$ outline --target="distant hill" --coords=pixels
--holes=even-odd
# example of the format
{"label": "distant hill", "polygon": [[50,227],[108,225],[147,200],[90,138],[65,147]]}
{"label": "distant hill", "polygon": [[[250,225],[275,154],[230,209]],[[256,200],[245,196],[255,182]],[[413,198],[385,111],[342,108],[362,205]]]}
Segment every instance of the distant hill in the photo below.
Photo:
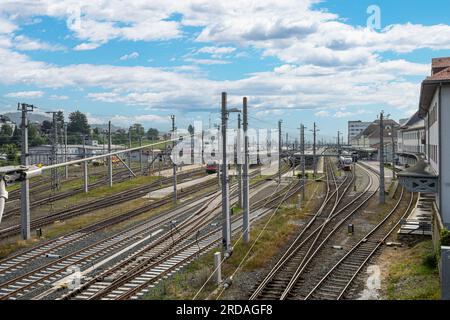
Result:
{"label": "distant hill", "polygon": [[[32,122],[37,122],[41,123],[45,120],[47,120],[51,121],[52,119],[51,117],[40,114],[35,114],[31,112],[29,112],[28,115],[28,119]],[[20,124],[21,122],[21,112],[13,112],[9,113],[5,113],[4,115],[10,118],[13,123]]]}

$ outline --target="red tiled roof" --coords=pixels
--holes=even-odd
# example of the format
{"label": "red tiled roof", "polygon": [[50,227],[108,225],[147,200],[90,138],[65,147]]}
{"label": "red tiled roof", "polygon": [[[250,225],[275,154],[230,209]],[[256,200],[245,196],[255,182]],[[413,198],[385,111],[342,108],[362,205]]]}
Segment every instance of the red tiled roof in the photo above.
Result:
{"label": "red tiled roof", "polygon": [[448,67],[434,74],[426,79],[427,80],[433,81],[438,80],[450,80],[450,67]]}

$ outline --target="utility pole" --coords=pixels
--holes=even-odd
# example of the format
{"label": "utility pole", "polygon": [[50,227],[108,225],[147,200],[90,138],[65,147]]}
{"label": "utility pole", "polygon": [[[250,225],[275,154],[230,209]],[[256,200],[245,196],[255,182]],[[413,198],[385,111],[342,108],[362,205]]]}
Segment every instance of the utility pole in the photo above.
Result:
{"label": "utility pole", "polygon": [[[88,163],[89,162],[85,161],[83,162],[84,186],[84,192],[87,193],[88,191]],[[82,136],[83,142],[83,156],[84,160],[87,156],[86,153],[86,135],[83,134]]]}
{"label": "utility pole", "polygon": [[231,254],[231,219],[230,214],[229,191],[228,177],[227,154],[227,143],[226,138],[228,113],[227,108],[227,96],[226,92],[222,92],[221,120],[222,140],[222,165],[221,163],[222,171],[222,207],[223,225],[222,229],[223,239],[223,246],[225,254]]}
{"label": "utility pole", "polygon": [[[112,187],[113,185],[113,173],[112,175],[113,170],[112,159],[112,155],[108,156],[108,168],[109,186]],[[112,142],[111,131],[111,121],[109,121],[108,124],[108,153],[110,153],[112,152],[111,147]]]}
{"label": "utility pole", "polygon": [[[177,171],[175,159],[173,159],[173,202],[175,206],[177,202]],[[176,127],[175,126],[175,115],[171,115],[172,125],[172,132],[173,136],[172,139],[174,138],[175,134]],[[173,141],[172,144],[172,151],[175,147],[175,141]]]}
{"label": "utility pole", "polygon": [[238,131],[236,143],[237,155],[237,166],[236,164],[238,183],[238,187],[239,207],[242,208],[243,206],[243,194],[242,167],[242,162],[241,133],[241,116],[242,115],[238,114]]}
{"label": "utility pole", "polygon": [[340,132],[338,129],[337,136],[337,150],[339,155],[341,154],[340,141]]}
{"label": "utility pole", "polygon": [[306,165],[305,152],[305,134],[304,136],[305,127],[302,123],[301,125],[301,151],[302,157],[301,157],[302,177],[302,201],[306,200],[305,199],[305,184],[306,186],[305,179],[305,169]]}
{"label": "utility pole", "polygon": [[315,179],[317,171],[316,164],[317,166],[316,151],[316,135],[317,129],[316,122],[314,122],[313,127],[313,176]]}
{"label": "utility pole", "polygon": [[[67,152],[67,140],[68,142],[67,133],[67,123],[64,123],[64,152],[65,156],[64,157],[64,161],[66,162],[68,161]],[[65,179],[67,180],[69,177],[69,172],[68,167],[70,166],[65,166]]]}
{"label": "utility pole", "polygon": [[281,128],[282,120],[279,120],[278,123],[278,147],[279,153],[278,170],[278,183],[281,184],[281,171],[282,153],[282,149],[281,132]]}
{"label": "utility pole", "polygon": [[[132,146],[132,138],[131,133],[132,127],[130,126],[128,134],[128,143],[129,141],[128,146],[130,150]],[[129,151],[128,154],[128,166],[130,169],[131,171],[131,151]],[[129,179],[133,178],[132,177],[132,175],[130,171],[129,173]]]}
{"label": "utility pole", "polygon": [[379,199],[379,203],[384,205],[385,201],[385,186],[384,165],[384,125],[383,121],[384,113],[385,112],[381,111],[380,116],[380,139],[379,154],[380,178]]}
{"label": "utility pole", "polygon": [[247,99],[245,96],[243,99],[243,120],[244,142],[244,154],[243,177],[243,239],[244,243],[248,244],[250,240],[250,222],[249,217],[250,213],[249,204],[249,153],[248,146],[249,148],[248,134],[248,130]]}
{"label": "utility pole", "polygon": [[396,179],[395,164],[395,148],[394,131],[394,126],[392,126],[391,135],[391,140],[392,138],[391,144],[392,142],[392,179],[394,180]]}
{"label": "utility pole", "polygon": [[[49,111],[45,113],[52,114],[52,132],[52,155],[51,164],[56,164],[58,163],[57,156],[57,146],[58,142],[57,133],[57,121],[56,117],[57,113],[56,111]],[[59,184],[58,181],[58,169],[51,169],[51,186],[52,190],[57,189]]]}
{"label": "utility pole", "polygon": [[[142,177],[144,174],[143,163],[143,159],[142,155],[143,151],[144,150],[140,149],[139,154],[140,169]],[[141,148],[142,146],[142,136],[139,136],[139,144]]]}
{"label": "utility pole", "polygon": [[[29,179],[24,179],[21,183],[21,236],[24,241],[30,238],[30,206],[29,183]],[[18,110],[22,112],[21,133],[22,137],[21,154],[21,163],[24,167],[29,165],[28,137],[28,121],[27,112],[32,112],[35,106],[22,103],[22,104],[18,103]]]}

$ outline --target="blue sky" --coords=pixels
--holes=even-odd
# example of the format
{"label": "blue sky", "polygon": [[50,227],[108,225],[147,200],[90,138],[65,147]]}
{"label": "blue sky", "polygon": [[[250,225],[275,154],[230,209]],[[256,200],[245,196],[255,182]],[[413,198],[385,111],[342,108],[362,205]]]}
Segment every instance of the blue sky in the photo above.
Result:
{"label": "blue sky", "polygon": [[[171,1],[100,1],[94,6],[88,1],[25,0],[20,2],[5,0],[0,5],[0,71],[3,76],[0,80],[0,113],[13,110],[17,102],[33,103],[42,111],[62,109],[67,113],[77,110],[86,112],[91,123],[104,123],[110,120],[117,125],[126,127],[135,122],[164,131],[170,128],[169,114],[176,114],[178,127],[184,127],[196,120],[203,120],[206,127],[210,116],[216,122],[220,106],[220,92],[228,91],[230,105],[240,106],[243,96],[248,96],[251,114],[250,125],[258,128],[275,127],[278,119],[283,119],[283,126],[290,136],[297,136],[300,122],[309,127],[316,121],[324,137],[331,138],[337,130],[345,131],[347,120],[373,120],[382,108],[396,120],[411,115],[417,107],[420,82],[429,74],[431,57],[450,56],[450,3],[444,0],[424,1],[351,1],[347,0],[321,1],[310,0],[284,1],[267,0],[214,2],[201,0]],[[381,29],[367,28],[367,8],[372,5],[379,6]]]}

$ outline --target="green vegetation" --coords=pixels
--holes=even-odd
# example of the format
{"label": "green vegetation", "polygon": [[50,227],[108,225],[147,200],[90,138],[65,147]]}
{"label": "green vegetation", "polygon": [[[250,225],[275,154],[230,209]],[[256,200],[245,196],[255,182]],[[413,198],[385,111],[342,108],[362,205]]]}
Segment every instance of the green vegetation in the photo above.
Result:
{"label": "green vegetation", "polygon": [[437,267],[437,260],[433,248],[431,240],[422,242],[398,254],[396,259],[391,266],[388,275],[387,298],[391,300],[433,300],[440,299],[440,288],[439,275]]}

